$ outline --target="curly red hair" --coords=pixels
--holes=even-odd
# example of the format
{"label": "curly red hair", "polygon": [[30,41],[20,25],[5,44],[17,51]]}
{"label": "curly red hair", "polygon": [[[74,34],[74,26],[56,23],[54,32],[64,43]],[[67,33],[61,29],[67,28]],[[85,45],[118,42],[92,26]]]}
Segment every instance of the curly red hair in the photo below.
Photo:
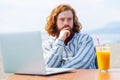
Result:
{"label": "curly red hair", "polygon": [[78,16],[77,18],[75,11],[70,5],[66,4],[62,4],[53,9],[50,15],[49,15],[47,19],[47,23],[45,27],[45,29],[48,33],[48,34],[52,36],[56,36],[57,31],[57,27],[56,23],[58,15],[62,12],[64,11],[71,10],[73,15],[73,24],[74,28],[73,26],[73,31],[77,33],[80,32],[80,31],[82,27],[82,26],[78,20]]}

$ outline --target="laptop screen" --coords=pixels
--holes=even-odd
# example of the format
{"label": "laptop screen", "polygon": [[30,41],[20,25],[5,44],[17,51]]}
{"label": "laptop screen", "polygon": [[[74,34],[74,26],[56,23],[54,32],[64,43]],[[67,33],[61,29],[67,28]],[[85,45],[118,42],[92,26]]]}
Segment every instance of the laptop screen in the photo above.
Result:
{"label": "laptop screen", "polygon": [[44,73],[45,71],[45,67],[44,60],[42,52],[42,41],[40,31],[33,31],[29,32],[22,32],[8,33],[0,34],[0,43],[2,55],[3,59],[4,71],[8,73],[14,73],[18,72],[25,73],[34,73],[32,74],[39,73]]}

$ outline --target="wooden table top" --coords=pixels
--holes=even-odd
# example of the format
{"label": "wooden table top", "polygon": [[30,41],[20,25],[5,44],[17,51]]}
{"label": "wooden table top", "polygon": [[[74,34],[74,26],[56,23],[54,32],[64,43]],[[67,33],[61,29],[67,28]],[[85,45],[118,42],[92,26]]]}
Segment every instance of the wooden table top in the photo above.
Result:
{"label": "wooden table top", "polygon": [[100,70],[95,69],[89,70],[91,69],[77,69],[79,70],[74,70],[67,73],[58,74],[49,76],[45,76],[31,75],[18,75],[14,74],[2,80],[120,80],[120,71],[116,71],[102,72],[98,71]]}

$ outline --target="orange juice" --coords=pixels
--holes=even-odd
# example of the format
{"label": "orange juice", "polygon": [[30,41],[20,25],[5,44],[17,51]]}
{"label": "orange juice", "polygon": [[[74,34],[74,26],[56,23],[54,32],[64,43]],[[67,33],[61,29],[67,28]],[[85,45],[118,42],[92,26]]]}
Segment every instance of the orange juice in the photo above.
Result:
{"label": "orange juice", "polygon": [[110,67],[110,54],[109,47],[101,47],[101,50],[96,48],[97,59],[98,65],[98,69],[103,70],[108,70]]}

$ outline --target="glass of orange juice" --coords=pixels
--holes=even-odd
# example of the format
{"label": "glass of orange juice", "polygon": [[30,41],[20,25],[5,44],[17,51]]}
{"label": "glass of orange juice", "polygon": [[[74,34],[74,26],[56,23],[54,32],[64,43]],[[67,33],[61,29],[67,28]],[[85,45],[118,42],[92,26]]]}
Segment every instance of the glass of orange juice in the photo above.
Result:
{"label": "glass of orange juice", "polygon": [[104,72],[108,71],[109,67],[110,69],[110,46],[96,46],[96,53],[97,57],[98,69],[101,71],[106,71]]}

